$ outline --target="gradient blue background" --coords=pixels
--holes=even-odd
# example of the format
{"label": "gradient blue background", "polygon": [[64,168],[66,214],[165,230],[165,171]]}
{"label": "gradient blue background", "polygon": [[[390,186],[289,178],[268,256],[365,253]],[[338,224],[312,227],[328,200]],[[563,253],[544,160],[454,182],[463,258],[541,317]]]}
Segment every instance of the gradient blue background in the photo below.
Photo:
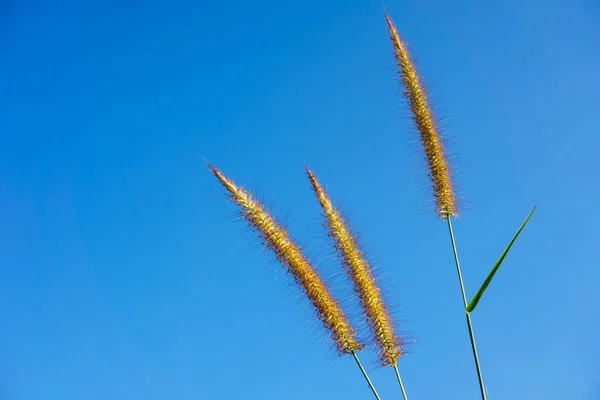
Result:
{"label": "gradient blue background", "polygon": [[[337,358],[283,272],[263,254],[203,162],[203,156],[255,191],[286,221],[327,275],[336,268],[319,225],[319,212],[302,169],[306,160],[354,222],[382,273],[401,326],[416,341],[399,364],[411,399],[477,399],[478,389],[445,225],[428,210],[430,202],[416,138],[408,122],[379,1],[139,1],[2,1],[0,8],[0,400],[213,399],[369,399],[370,394],[351,358]],[[537,203],[537,210],[473,316],[485,377],[492,399],[600,399],[600,270],[598,149],[600,145],[600,6],[595,0],[463,1],[388,1],[387,8],[414,53],[450,142],[465,208],[455,227],[468,292],[472,294],[531,207]],[[377,367],[369,352],[363,358],[384,400],[400,397],[392,370]]]}

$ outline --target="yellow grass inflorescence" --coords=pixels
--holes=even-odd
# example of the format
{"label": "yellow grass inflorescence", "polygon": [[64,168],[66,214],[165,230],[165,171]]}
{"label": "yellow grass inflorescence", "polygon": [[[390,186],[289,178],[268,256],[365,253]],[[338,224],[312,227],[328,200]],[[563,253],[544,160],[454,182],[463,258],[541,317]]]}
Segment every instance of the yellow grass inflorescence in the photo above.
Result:
{"label": "yellow grass inflorescence", "polygon": [[402,352],[401,343],[396,334],[392,320],[386,307],[380,290],[374,277],[370,266],[358,246],[357,241],[338,209],[333,206],[329,197],[319,183],[318,179],[307,166],[306,171],[314,192],[323,210],[329,235],[334,240],[336,249],[353,285],[359,299],[378,350],[378,354],[382,365],[394,365]]}
{"label": "yellow grass inflorescence", "polygon": [[355,331],[338,303],[325,285],[317,271],[313,268],[308,260],[302,253],[301,249],[290,237],[287,232],[270,214],[263,204],[253,197],[251,192],[237,185],[219,170],[210,164],[208,164],[212,172],[230,193],[231,197],[241,209],[241,215],[259,234],[264,242],[265,246],[274,252],[277,258],[293,277],[316,310],[318,316],[327,330],[331,333],[331,337],[336,344],[339,354],[350,353],[361,348],[361,346],[355,337]]}
{"label": "yellow grass inflorescence", "polygon": [[419,133],[428,166],[428,175],[432,184],[435,201],[435,209],[438,215],[444,219],[457,214],[457,202],[454,191],[450,168],[447,157],[446,151],[436,125],[433,112],[428,102],[426,91],[417,72],[415,65],[409,54],[406,43],[401,40],[397,30],[388,14],[385,15],[394,49],[395,56],[404,88],[404,96],[407,98],[413,121]]}

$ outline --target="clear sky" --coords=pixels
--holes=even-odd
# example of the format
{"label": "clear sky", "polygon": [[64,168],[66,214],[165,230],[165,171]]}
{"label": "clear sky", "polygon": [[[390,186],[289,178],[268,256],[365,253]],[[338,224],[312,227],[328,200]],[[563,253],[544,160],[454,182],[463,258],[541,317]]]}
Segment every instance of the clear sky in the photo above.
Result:
{"label": "clear sky", "polygon": [[[369,399],[371,395],[351,357],[336,357],[289,278],[263,253],[203,161],[205,157],[238,182],[256,190],[287,224],[343,299],[347,290],[320,226],[319,211],[302,168],[307,161],[335,200],[350,216],[379,271],[400,327],[414,343],[399,363],[410,399],[477,399],[478,389],[446,227],[431,211],[425,171],[400,90],[380,1],[146,1],[2,0],[0,10],[0,400]],[[500,2],[395,0],[385,4],[404,39],[408,41],[448,136],[464,207],[455,228],[468,293],[472,295],[533,204],[539,207],[473,315],[483,371],[492,399],[600,399],[600,256],[597,161],[600,144],[600,6],[596,0],[508,0]],[[383,399],[400,398],[392,369],[378,367],[370,350],[361,355]]]}

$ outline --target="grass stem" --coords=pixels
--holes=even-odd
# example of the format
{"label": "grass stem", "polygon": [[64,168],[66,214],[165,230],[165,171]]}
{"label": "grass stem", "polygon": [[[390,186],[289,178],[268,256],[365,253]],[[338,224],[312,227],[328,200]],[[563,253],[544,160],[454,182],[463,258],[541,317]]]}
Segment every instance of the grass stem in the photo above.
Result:
{"label": "grass stem", "polygon": [[407,397],[405,389],[396,363],[393,365],[396,375],[404,400],[407,400]]}
{"label": "grass stem", "polygon": [[465,311],[470,340],[478,377],[482,399],[487,400],[487,397],[479,361],[471,319],[470,314],[467,310],[467,300],[465,292],[463,280],[456,247],[452,226],[451,221],[451,216],[448,214],[447,219],[449,232],[454,255],[455,265],[456,263],[458,277],[462,295],[463,303]]}
{"label": "grass stem", "polygon": [[355,351],[352,351],[352,354],[355,360],[363,375],[370,387],[377,400],[381,400],[376,390],[367,373],[363,367]]}

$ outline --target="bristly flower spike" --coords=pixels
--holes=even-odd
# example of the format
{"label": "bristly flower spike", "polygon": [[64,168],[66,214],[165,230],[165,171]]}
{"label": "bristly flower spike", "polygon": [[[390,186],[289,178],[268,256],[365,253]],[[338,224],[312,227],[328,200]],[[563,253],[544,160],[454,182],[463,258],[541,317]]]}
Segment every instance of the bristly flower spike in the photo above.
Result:
{"label": "bristly flower spike", "polygon": [[401,40],[397,30],[387,12],[386,19],[399,71],[404,89],[404,93],[412,114],[412,119],[419,134],[424,151],[428,167],[428,175],[432,185],[436,212],[441,218],[446,219],[453,215],[457,217],[457,202],[454,191],[450,168],[447,157],[446,151],[436,125],[433,112],[428,102],[426,91],[417,72],[415,65],[410,56],[406,43]]}
{"label": "bristly flower spike", "polygon": [[377,348],[380,361],[383,366],[395,365],[402,352],[402,345],[396,334],[392,320],[386,307],[380,290],[376,282],[369,264],[359,248],[356,238],[337,208],[333,206],[329,197],[321,186],[315,174],[306,165],[306,171],[314,192],[322,208],[326,223],[326,228],[330,237],[334,240],[336,249],[353,285],[368,323]]}
{"label": "bristly flower spike", "polygon": [[207,163],[213,173],[230,193],[230,197],[240,208],[241,215],[248,223],[261,237],[265,246],[275,253],[278,260],[288,271],[314,307],[319,318],[335,343],[340,354],[353,353],[362,347],[355,338],[355,331],[338,303],[331,294],[316,270],[312,266],[299,247],[289,236],[287,232],[269,213],[265,206],[255,199],[251,192],[237,185],[220,171],[209,163]]}

